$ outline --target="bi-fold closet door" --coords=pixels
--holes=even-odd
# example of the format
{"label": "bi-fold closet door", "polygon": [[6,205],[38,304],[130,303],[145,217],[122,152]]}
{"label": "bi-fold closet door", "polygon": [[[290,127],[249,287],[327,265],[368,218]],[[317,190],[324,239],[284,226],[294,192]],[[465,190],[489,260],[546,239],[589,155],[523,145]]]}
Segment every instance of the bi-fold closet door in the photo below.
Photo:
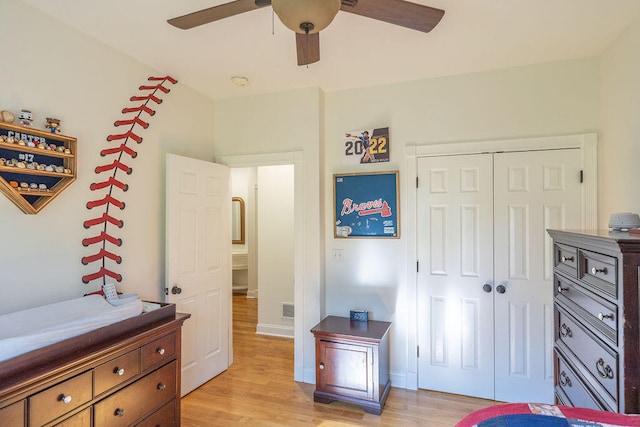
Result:
{"label": "bi-fold closet door", "polygon": [[418,159],[417,219],[418,223],[418,305],[419,388],[507,401],[553,402],[553,322],[552,253],[551,241],[546,232],[548,228],[579,228],[581,203],[580,180],[580,149],[424,157]]}

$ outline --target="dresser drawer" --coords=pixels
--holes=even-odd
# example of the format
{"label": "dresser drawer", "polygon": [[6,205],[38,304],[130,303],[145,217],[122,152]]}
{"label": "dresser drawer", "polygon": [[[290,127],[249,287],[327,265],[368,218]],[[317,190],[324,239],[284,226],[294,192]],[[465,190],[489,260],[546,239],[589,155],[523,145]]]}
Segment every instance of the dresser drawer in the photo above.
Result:
{"label": "dresser drawer", "polygon": [[96,404],[94,408],[94,427],[116,427],[132,425],[144,415],[163,405],[171,399],[175,399],[176,391],[176,362],[174,361],[153,372]]}
{"label": "dresser drawer", "polygon": [[572,277],[577,278],[577,249],[574,247],[562,244],[556,243],[554,246],[554,267],[558,270],[564,272]]}
{"label": "dresser drawer", "polygon": [[175,333],[172,333],[142,347],[141,354],[141,358],[142,370],[143,372],[149,368],[172,358],[173,358],[175,354],[176,344]]}
{"label": "dresser drawer", "polygon": [[555,288],[554,293],[557,300],[593,326],[595,330],[599,331],[604,337],[610,341],[612,346],[616,346],[618,339],[617,306],[597,296],[570,280],[560,275],[555,275],[554,279],[555,283]]}
{"label": "dresser drawer", "polygon": [[[617,353],[609,349],[602,343],[598,341],[589,334],[569,316],[561,310],[557,311],[558,321],[558,341],[563,342],[584,366],[591,375],[608,393],[615,402],[618,402],[618,374],[619,374]],[[617,403],[613,404],[617,407]]]}
{"label": "dresser drawer", "polygon": [[556,354],[556,387],[561,390],[560,396],[564,395],[570,402],[564,402],[565,399],[562,399],[564,404],[576,407],[581,407],[602,410],[611,410],[604,407],[596,398],[592,396],[579,377],[560,355]]}
{"label": "dresser drawer", "polygon": [[171,427],[177,425],[176,420],[176,400],[172,400],[172,401],[164,405],[164,406],[136,425],[136,427]]}
{"label": "dresser drawer", "polygon": [[5,426],[17,427],[21,426],[25,426],[25,400],[20,401],[15,403],[4,408],[0,409],[0,425]]}
{"label": "dresser drawer", "polygon": [[55,425],[55,427],[91,427],[91,408],[88,408],[60,423]]}
{"label": "dresser drawer", "polygon": [[590,286],[614,298],[618,297],[617,264],[617,258],[588,251],[584,250],[579,250],[579,265],[578,278]]}
{"label": "dresser drawer", "polygon": [[107,362],[94,369],[94,391],[96,396],[137,375],[140,371],[139,354],[137,349]]}
{"label": "dresser drawer", "polygon": [[58,384],[29,398],[29,417],[31,426],[39,426],[45,424],[86,403],[92,400],[92,372],[90,371]]}

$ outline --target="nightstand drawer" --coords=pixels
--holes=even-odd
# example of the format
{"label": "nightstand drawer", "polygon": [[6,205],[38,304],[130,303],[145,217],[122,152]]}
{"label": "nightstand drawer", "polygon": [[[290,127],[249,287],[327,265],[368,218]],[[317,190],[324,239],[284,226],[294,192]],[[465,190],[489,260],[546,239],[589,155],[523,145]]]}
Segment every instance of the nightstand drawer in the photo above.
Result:
{"label": "nightstand drawer", "polygon": [[579,266],[578,277],[589,286],[614,298],[618,297],[617,266],[617,258],[588,251],[584,250],[579,250]]}
{"label": "nightstand drawer", "polygon": [[149,368],[173,357],[175,353],[176,343],[175,334],[172,333],[142,347],[141,354],[141,363],[143,372]]}
{"label": "nightstand drawer", "polygon": [[131,425],[144,415],[163,405],[171,399],[175,399],[176,391],[176,362],[174,361],[155,371],[96,404],[94,411],[94,426],[99,427],[119,427]]}
{"label": "nightstand drawer", "polygon": [[558,313],[559,335],[558,340],[564,343],[577,358],[596,381],[602,386],[616,403],[618,399],[618,356],[613,350],[609,349],[602,343],[594,338],[584,330],[582,326],[578,324],[561,310]]}
{"label": "nightstand drawer", "polygon": [[140,370],[139,355],[139,351],[136,350],[125,354],[97,367],[94,371],[94,386],[95,394],[99,395],[112,388],[139,374]]}
{"label": "nightstand drawer", "polygon": [[71,417],[60,423],[55,425],[55,427],[91,427],[91,408],[87,408]]}
{"label": "nightstand drawer", "polygon": [[56,385],[29,398],[30,418],[30,425],[35,426],[43,425],[92,400],[92,372],[90,371]]}

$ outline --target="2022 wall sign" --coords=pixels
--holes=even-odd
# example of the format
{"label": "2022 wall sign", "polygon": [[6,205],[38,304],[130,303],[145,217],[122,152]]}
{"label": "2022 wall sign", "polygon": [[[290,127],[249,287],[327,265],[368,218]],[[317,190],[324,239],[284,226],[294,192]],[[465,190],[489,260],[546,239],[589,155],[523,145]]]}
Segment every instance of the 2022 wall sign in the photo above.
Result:
{"label": "2022 wall sign", "polygon": [[389,128],[378,128],[347,132],[345,133],[344,146],[344,164],[359,164],[385,162],[389,162],[390,149]]}

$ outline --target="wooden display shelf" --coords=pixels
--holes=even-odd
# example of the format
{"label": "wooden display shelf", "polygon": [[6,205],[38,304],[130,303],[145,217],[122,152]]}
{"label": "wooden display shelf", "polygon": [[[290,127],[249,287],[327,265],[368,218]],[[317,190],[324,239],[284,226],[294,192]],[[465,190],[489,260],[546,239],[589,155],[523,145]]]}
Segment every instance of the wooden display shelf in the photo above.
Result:
{"label": "wooden display shelf", "polygon": [[[48,165],[60,166],[71,171],[71,173],[52,172],[13,166],[0,166],[0,191],[25,213],[35,215],[70,185],[77,177],[77,142],[76,138],[60,134],[14,124],[0,123],[0,136],[13,137],[16,142],[11,143],[0,140],[0,157],[9,160],[15,159],[26,164],[31,162]],[[16,143],[21,139],[27,142],[32,141],[36,144],[44,142],[68,149],[70,153],[26,146]],[[50,187],[48,191],[15,188],[10,185],[10,181],[44,184]]]}

